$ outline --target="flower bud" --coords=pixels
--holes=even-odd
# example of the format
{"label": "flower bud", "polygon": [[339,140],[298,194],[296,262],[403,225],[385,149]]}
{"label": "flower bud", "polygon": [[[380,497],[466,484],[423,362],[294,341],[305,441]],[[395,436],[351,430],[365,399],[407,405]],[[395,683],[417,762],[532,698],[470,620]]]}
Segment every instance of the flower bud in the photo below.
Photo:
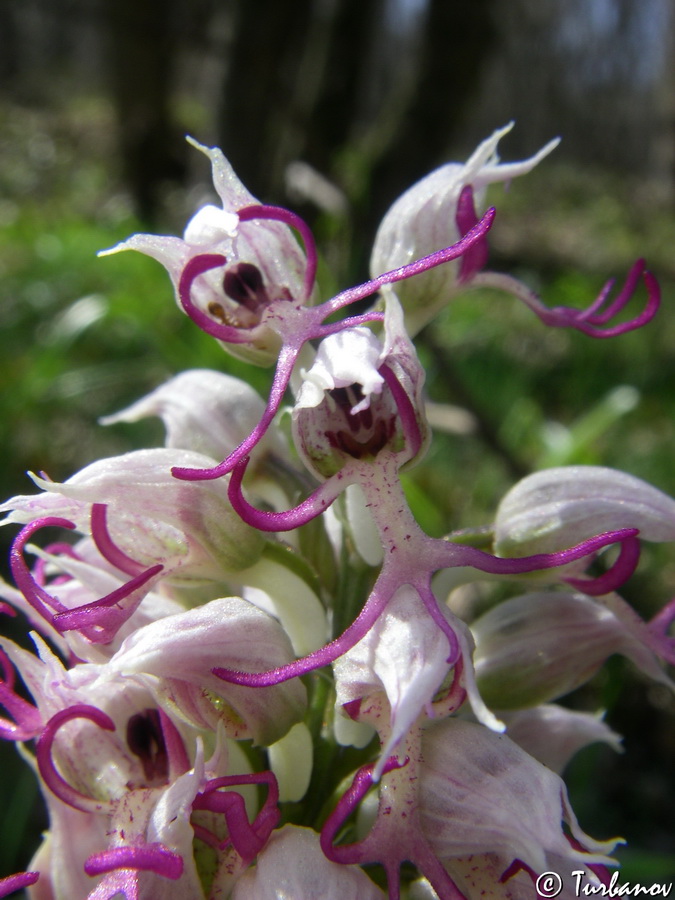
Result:
{"label": "flower bud", "polygon": [[595,466],[570,466],[543,470],[521,480],[508,492],[499,505],[495,522],[495,548],[497,555],[508,557],[553,552],[576,544],[594,535],[626,528],[638,528],[642,539],[655,542],[675,540],[675,500],[640,479],[621,471]]}
{"label": "flower bud", "polygon": [[[244,440],[258,423],[265,409],[265,403],[256,391],[246,382],[233,376],[213,370],[196,369],[183,372],[165,382],[149,394],[123,410],[99,420],[106,425],[122,422],[135,422],[150,416],[157,416],[162,419],[166,432],[165,447],[197,452],[218,459],[225,457]],[[285,449],[278,431],[270,429],[251,452],[254,461],[271,450],[283,456]]]}
{"label": "flower bud", "polygon": [[619,653],[631,659],[642,671],[659,681],[668,683],[668,679],[648,645],[608,608],[580,594],[542,592],[523,595],[503,602],[476,620],[471,627],[476,643],[474,662],[478,687],[485,702],[495,709],[512,709],[539,705],[566,694],[588,681],[611,655]]}

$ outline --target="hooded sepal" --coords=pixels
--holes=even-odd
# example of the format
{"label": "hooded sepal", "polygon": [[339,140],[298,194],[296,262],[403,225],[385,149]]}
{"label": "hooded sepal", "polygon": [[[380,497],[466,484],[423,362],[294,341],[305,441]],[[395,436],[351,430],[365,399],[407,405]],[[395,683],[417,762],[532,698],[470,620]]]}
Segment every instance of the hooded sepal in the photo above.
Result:
{"label": "hooded sepal", "polygon": [[471,626],[477,647],[474,659],[478,687],[487,704],[498,709],[513,709],[538,705],[560,697],[582,685],[596,673],[611,655],[618,653],[627,657],[642,671],[657,682],[674,686],[661,665],[647,626],[635,615],[635,621],[627,621],[617,616],[607,604],[598,602],[584,595],[559,592],[542,592],[523,595],[503,602],[476,620]]}
{"label": "hooded sepal", "polygon": [[212,668],[226,664],[236,669],[260,669],[270,666],[282,666],[295,658],[288,638],[277,621],[240,597],[229,597],[215,600],[189,611],[165,618],[139,629],[126,640],[110,663],[111,670],[125,676],[135,675],[145,681],[160,705],[173,715],[178,715],[195,727],[213,729],[222,720],[230,736],[241,738],[251,737],[256,743],[270,744],[282,737],[292,725],[302,719],[306,704],[306,689],[297,679],[265,688],[252,689],[228,684],[212,673]]}
{"label": "hooded sepal", "polygon": [[[5,521],[27,523],[46,515],[62,517],[73,522],[82,534],[92,533],[99,549],[119,567],[124,567],[123,558],[142,567],[160,564],[166,568],[164,574],[180,580],[221,580],[232,572],[248,567],[256,561],[265,546],[262,537],[239,518],[231,507],[225,482],[205,483],[180,481],[171,474],[172,466],[212,466],[212,459],[188,450],[157,448],[137,451],[93,462],[62,484],[34,475],[35,483],[44,490],[44,494],[17,496],[1,505],[0,511],[10,512]],[[122,558],[115,555],[114,548],[121,552]]]}
{"label": "hooded sepal", "polygon": [[318,834],[310,829],[292,825],[287,825],[273,833],[265,848],[257,859],[256,866],[244,873],[237,883],[231,900],[277,900],[282,896],[299,900],[314,900],[320,896],[323,900],[384,900],[385,895],[358,866],[341,865],[326,858],[321,850]]}
{"label": "hooded sepal", "polygon": [[[256,391],[246,382],[229,374],[207,369],[192,369],[183,372],[167,381],[126,409],[101,419],[102,424],[108,425],[120,422],[135,422],[154,415],[161,418],[166,432],[165,447],[187,450],[217,459],[227,455],[247,437],[263,415],[265,403]],[[253,463],[269,452],[285,455],[286,451],[281,435],[276,431],[268,431],[251,453]]]}
{"label": "hooded sepal", "polygon": [[[565,785],[559,777],[529,755],[505,735],[498,735],[483,726],[452,717],[427,728],[423,733],[420,787],[420,819],[424,832],[437,856],[452,870],[452,861],[489,853],[497,855],[504,863],[502,873],[516,859],[538,874],[552,869],[552,859],[564,861],[565,868],[594,864],[613,864],[609,856],[618,841],[596,842],[581,830],[569,805]],[[575,849],[567,839],[564,822],[582,849]]]}
{"label": "hooded sepal", "polygon": [[[557,146],[558,140],[550,142],[531,158],[517,163],[499,164],[497,144],[513,127],[511,122],[480,144],[465,164],[449,163],[433,171],[398,198],[383,218],[376,236],[371,257],[370,268],[373,277],[451,244],[464,235],[476,222],[475,214],[469,219],[468,205],[473,209],[473,202],[482,203],[486,185],[497,182],[505,182],[530,171]],[[409,333],[415,335],[467,282],[464,257],[441,267],[402,283],[396,290],[405,310]],[[486,255],[486,239],[482,238],[481,257],[482,262]],[[468,253],[476,253],[473,247]]]}
{"label": "hooded sepal", "polygon": [[597,534],[625,528],[638,528],[642,539],[655,542],[675,540],[675,500],[635,476],[614,469],[592,466],[569,466],[543,470],[521,480],[503,498],[498,509],[494,526],[496,552],[502,556],[515,556],[556,551]]}
{"label": "hooded sepal", "polygon": [[593,743],[605,743],[616,752],[623,753],[622,738],[603,721],[602,713],[595,714],[576,711],[553,704],[545,704],[528,709],[502,714],[507,726],[507,735],[528,753],[552,771],[561,774],[574,755],[583,748]]}

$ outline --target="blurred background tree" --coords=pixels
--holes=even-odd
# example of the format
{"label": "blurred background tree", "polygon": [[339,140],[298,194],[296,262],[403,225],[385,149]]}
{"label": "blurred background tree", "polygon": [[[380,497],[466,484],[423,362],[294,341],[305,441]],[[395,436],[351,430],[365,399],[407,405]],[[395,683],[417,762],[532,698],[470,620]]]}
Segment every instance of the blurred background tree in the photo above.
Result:
{"label": "blurred background tree", "polygon": [[[153,261],[131,255],[96,262],[95,252],[138,230],[180,232],[187,217],[210,196],[208,164],[185,144],[184,133],[221,146],[248,187],[262,200],[293,206],[315,226],[323,258],[326,290],[363,279],[376,223],[399,192],[442,162],[465,159],[479,141],[512,118],[518,125],[500,147],[505,160],[528,156],[558,133],[564,139],[553,157],[509,192],[494,194],[500,213],[491,237],[493,267],[516,272],[554,304],[585,306],[609,275],[623,276],[636,256],[645,256],[663,284],[665,303],[657,324],[609,343],[547,330],[512,302],[495,296],[461,298],[417,343],[430,375],[431,399],[463,408],[448,432],[436,436],[428,461],[408,484],[417,513],[432,533],[488,521],[498,499],[517,477],[540,466],[577,462],[616,465],[675,494],[675,409],[672,313],[675,171],[675,15],[670,0],[227,0],[0,0],[0,424],[2,497],[30,490],[26,468],[62,479],[94,459],[162,440],[157,424],[97,428],[96,417],[121,408],[180,369],[200,365],[242,373],[264,391],[269,373],[242,370],[176,311],[165,275]],[[633,846],[625,856],[627,879],[643,880],[673,875],[675,709],[669,693],[642,685],[618,663],[574,700],[589,709],[606,706],[611,725],[627,735],[624,758],[596,746],[581,753],[568,775],[583,827],[602,838],[621,832]],[[2,747],[0,876],[27,863],[41,824],[32,776],[20,768],[12,748]],[[626,594],[647,617],[675,590],[675,562],[668,548],[649,548]],[[1,530],[3,561],[12,535]]]}

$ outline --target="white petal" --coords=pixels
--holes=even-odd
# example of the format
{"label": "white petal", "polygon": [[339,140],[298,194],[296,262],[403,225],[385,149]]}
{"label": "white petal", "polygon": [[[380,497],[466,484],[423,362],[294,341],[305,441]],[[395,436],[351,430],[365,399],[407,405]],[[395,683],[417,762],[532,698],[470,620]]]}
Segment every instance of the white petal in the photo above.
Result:
{"label": "white petal", "polygon": [[384,380],[377,370],[380,365],[383,349],[379,341],[370,330],[360,327],[347,329],[325,338],[321,343],[312,367],[304,375],[304,381],[299,392],[296,404],[297,408],[315,407],[323,400],[324,392],[336,388],[348,387],[354,384],[362,385],[364,400],[353,408],[353,413],[368,407],[370,393],[381,393]]}
{"label": "white petal", "polygon": [[236,214],[212,205],[205,205],[189,221],[185,228],[184,239],[189,244],[198,246],[205,245],[216,245],[224,238],[234,238],[239,224],[239,219]]}
{"label": "white petal", "polygon": [[381,761],[385,760],[431,700],[448,672],[447,656],[449,652],[448,639],[427,613],[417,592],[406,584],[398,590],[379,619],[363,639],[335,663],[337,702],[340,706],[350,701],[384,690],[391,707],[391,734],[382,751]]}
{"label": "white petal", "polygon": [[313,746],[311,734],[303,721],[293,726],[283,738],[268,747],[267,751],[271,769],[277,779],[279,790],[279,797],[280,801],[298,802],[304,797],[310,782],[313,764]]}
{"label": "white petal", "polygon": [[257,859],[255,868],[247,870],[237,883],[231,900],[328,900],[384,900],[385,896],[374,884],[363,871],[356,866],[343,865],[330,861],[324,856],[319,843],[319,835],[310,829],[289,825],[273,833],[269,841]]}
{"label": "white petal", "polygon": [[552,552],[574,545],[596,534],[626,528],[640,528],[640,537],[652,541],[675,541],[675,500],[642,480],[621,471],[596,466],[569,466],[543,470],[525,478],[516,484],[501,501],[495,522],[495,544],[499,555],[505,556]]}

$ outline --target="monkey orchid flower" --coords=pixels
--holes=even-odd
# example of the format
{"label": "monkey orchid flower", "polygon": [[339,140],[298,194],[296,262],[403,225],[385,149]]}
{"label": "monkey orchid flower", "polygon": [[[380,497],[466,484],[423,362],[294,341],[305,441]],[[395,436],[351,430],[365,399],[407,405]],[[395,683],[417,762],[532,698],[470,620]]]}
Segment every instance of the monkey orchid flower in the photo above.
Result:
{"label": "monkey orchid flower", "polygon": [[[264,323],[264,318],[270,308],[287,306],[294,309],[310,300],[314,285],[316,258],[308,227],[291,212],[261,205],[243,185],[219,148],[208,148],[189,138],[189,142],[208,157],[211,163],[213,183],[221,202],[221,207],[210,204],[201,208],[187,224],[183,237],[137,234],[101,254],[106,255],[129,249],[145,253],[164,265],[174,285],[179,303],[186,308],[181,283],[187,267],[193,296],[188,297],[186,312],[191,313],[206,330],[221,341],[228,350],[253,362],[268,365],[276,360],[280,347],[278,335]],[[195,261],[217,257],[218,261],[196,282],[197,270],[188,268]],[[294,227],[309,244],[309,259],[294,237]]]}
{"label": "monkey orchid flower", "polygon": [[248,567],[259,558],[264,543],[259,534],[244,524],[232,509],[228,499],[226,484],[203,485],[178,481],[171,476],[171,466],[209,464],[210,459],[192,451],[169,448],[153,448],[93,462],[62,484],[43,477],[32,476],[43,494],[18,496],[0,505],[0,512],[9,513],[4,521],[28,524],[43,516],[52,516],[70,520],[80,533],[91,534],[101,554],[122,571],[137,575],[139,569],[159,564],[176,579],[219,579],[225,574]]}
{"label": "monkey orchid flower", "polygon": [[[373,275],[407,263],[463,236],[475,223],[468,225],[468,221],[475,218],[474,202],[482,204],[488,184],[510,182],[512,178],[527,174],[558,145],[559,139],[552,140],[530,159],[514,163],[501,163],[497,152],[498,142],[512,130],[513,122],[494,133],[479,145],[466,163],[446,163],[406,190],[393,204],[383,218],[376,235],[370,259],[370,270]],[[395,289],[406,313],[406,324],[411,337],[431,320],[450,299],[468,284],[487,262],[488,252],[487,235],[472,245],[462,257],[442,268],[402,284]],[[385,294],[394,289],[385,287]]]}
{"label": "monkey orchid flower", "polygon": [[[342,826],[373,785],[372,766],[362,767],[326,822],[320,839],[327,858],[347,864],[379,863],[386,870],[390,899],[399,900],[400,865],[410,860],[429,881],[440,900],[477,899],[487,894],[504,900],[519,895],[519,886],[528,894],[529,879],[551,870],[562,872],[581,867],[595,881],[592,867],[616,864],[609,856],[618,841],[595,842],[581,830],[571,809],[563,781],[508,738],[476,724],[452,716],[427,727],[410,729],[397,759],[391,756],[384,767],[375,822],[367,834],[353,843],[342,845],[335,843]],[[509,882],[513,877],[517,880],[513,894]],[[570,841],[563,824],[573,837]]]}
{"label": "monkey orchid flower", "polygon": [[[497,151],[498,143],[514,126],[510,123],[483,141],[465,164],[448,163],[435,170],[410,188],[396,200],[382,221],[375,239],[370,265],[372,276],[395,266],[401,266],[418,256],[429,253],[466,235],[478,222],[475,204],[481,204],[488,184],[505,182],[529,172],[558,145],[559,139],[552,140],[530,159],[513,163],[500,163]],[[624,286],[614,299],[609,300],[614,281],[608,282],[597,297],[586,310],[565,307],[547,308],[532,290],[512,276],[484,270],[488,257],[488,241],[485,233],[455,262],[395,287],[385,286],[383,292],[396,290],[405,310],[408,332],[413,335],[432,319],[454,296],[470,287],[492,288],[512,295],[523,302],[548,326],[573,328],[593,337],[612,337],[643,326],[653,318],[660,304],[660,291],[654,276],[647,271],[643,260],[638,260],[630,270]],[[644,310],[628,321],[612,326],[607,325],[629,302],[642,278],[649,295]]]}

